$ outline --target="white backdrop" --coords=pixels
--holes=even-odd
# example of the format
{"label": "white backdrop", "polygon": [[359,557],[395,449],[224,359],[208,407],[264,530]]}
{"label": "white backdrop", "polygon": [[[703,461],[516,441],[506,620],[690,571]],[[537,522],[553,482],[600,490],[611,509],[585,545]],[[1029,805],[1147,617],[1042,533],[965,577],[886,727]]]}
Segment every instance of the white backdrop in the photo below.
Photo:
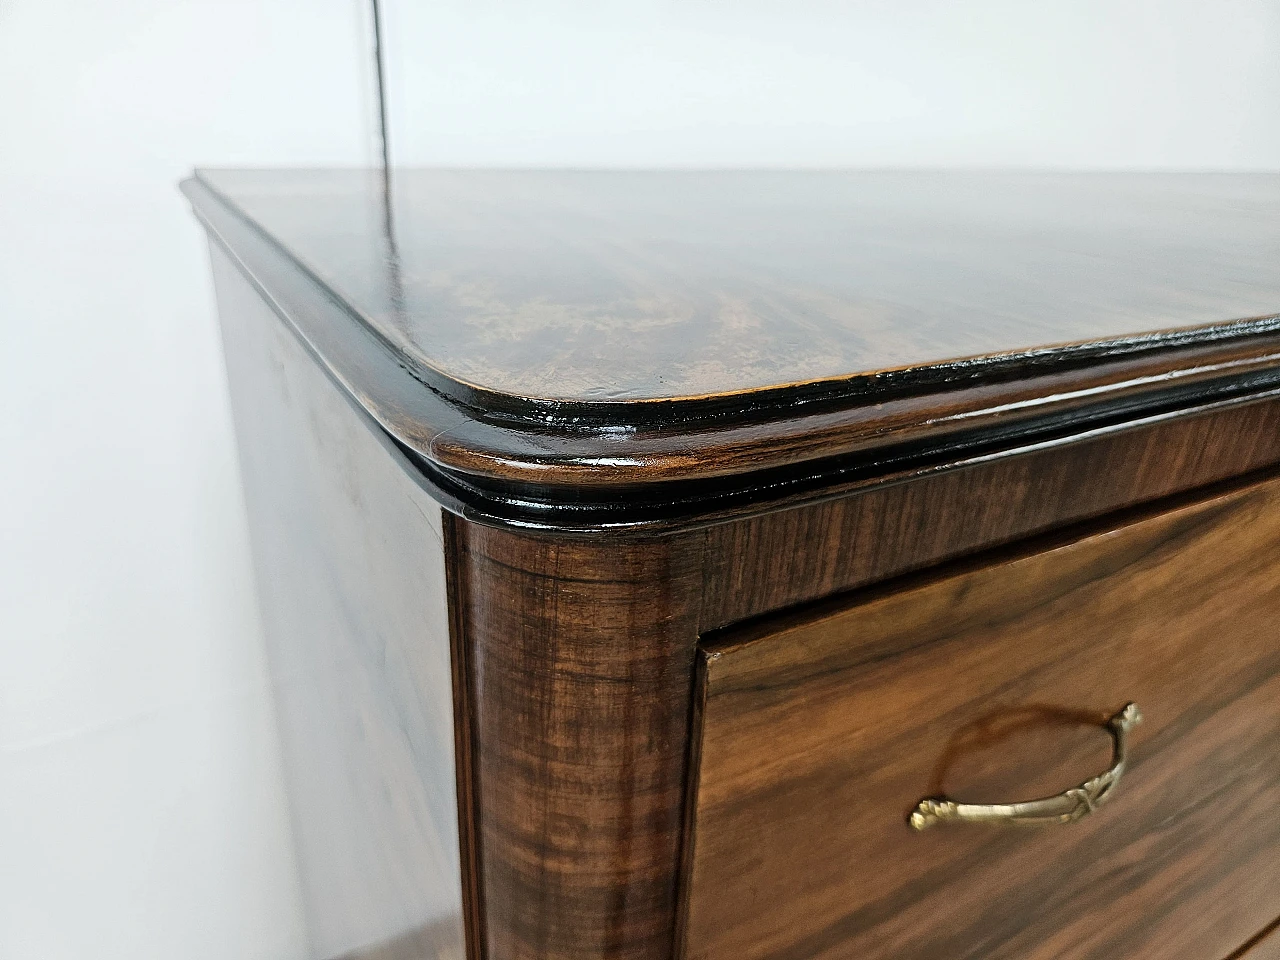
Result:
{"label": "white backdrop", "polygon": [[0,0],[0,957],[4,960],[224,960],[307,956],[248,558],[246,534],[203,237],[175,186],[194,163],[367,163],[360,7],[351,0],[112,0]]}
{"label": "white backdrop", "polygon": [[479,164],[924,167],[937,166],[1112,168],[1276,168],[1280,160],[1280,4],[1273,0],[784,0],[601,0],[536,0],[519,4],[510,0],[385,0],[394,160],[405,163]]}
{"label": "white backdrop", "polygon": [[[174,184],[195,164],[366,164],[373,158],[365,0],[0,0],[0,958],[290,958],[307,956],[265,676],[204,247]],[[386,0],[393,157],[404,163],[555,165],[1019,166],[1280,169],[1280,5],[1271,0],[1079,0],[950,2],[919,0],[621,3]]]}

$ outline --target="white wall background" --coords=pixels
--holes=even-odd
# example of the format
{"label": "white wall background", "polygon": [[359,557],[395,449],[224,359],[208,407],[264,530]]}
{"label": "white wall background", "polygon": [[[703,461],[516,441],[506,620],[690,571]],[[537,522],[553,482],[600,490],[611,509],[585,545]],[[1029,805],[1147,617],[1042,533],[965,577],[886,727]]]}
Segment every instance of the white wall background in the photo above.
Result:
{"label": "white wall background", "polygon": [[352,0],[113,0],[112,4],[49,0],[0,0],[0,959],[9,960],[294,958],[307,955],[250,570],[245,526],[203,239],[175,186],[195,163],[367,163],[360,6]]}
{"label": "white wall background", "polygon": [[[202,240],[174,186],[193,164],[363,164],[373,160],[363,0],[0,0],[0,958],[292,958],[306,955],[219,353]],[[393,156],[401,162],[572,165],[1007,166],[1280,169],[1280,5],[1273,0],[1045,0],[915,0],[622,3],[387,0]]]}
{"label": "white wall background", "polygon": [[1274,169],[1280,165],[1280,6],[1275,0],[734,0],[534,0],[385,0],[394,160],[404,163],[480,164],[920,167],[924,166]]}

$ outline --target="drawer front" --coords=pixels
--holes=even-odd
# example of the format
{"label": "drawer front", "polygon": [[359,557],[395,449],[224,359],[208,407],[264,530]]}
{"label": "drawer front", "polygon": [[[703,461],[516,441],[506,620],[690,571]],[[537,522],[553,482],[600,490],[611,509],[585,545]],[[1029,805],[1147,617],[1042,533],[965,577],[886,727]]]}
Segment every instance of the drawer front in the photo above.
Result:
{"label": "drawer front", "polygon": [[[1011,555],[725,638],[703,649],[687,869],[685,951],[690,958],[841,958],[909,960],[1119,958],[1221,960],[1280,915],[1280,482],[1271,481],[1020,556]],[[1128,737],[1128,767],[1104,803],[1078,821],[1037,826],[952,822],[916,832],[907,819],[921,798],[940,795],[983,805],[1055,795],[1109,768],[1115,744],[1102,722],[1132,700],[1145,716]]]}

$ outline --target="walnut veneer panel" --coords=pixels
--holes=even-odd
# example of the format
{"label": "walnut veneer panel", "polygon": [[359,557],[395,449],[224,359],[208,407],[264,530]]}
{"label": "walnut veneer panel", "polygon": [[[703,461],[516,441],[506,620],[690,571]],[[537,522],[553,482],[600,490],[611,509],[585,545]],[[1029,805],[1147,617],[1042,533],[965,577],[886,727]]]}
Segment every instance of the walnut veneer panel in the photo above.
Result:
{"label": "walnut veneer panel", "polygon": [[701,618],[705,631],[879,581],[974,552],[1280,463],[1280,399],[1268,397],[1103,433],[1017,455],[965,465],[893,485],[879,486],[830,501],[745,518],[707,530],[707,589]]}
{"label": "walnut veneer panel", "polygon": [[558,960],[570,958],[663,958],[672,956],[697,615],[701,584],[701,537],[691,536],[628,543],[586,542],[522,535],[448,518],[456,569],[452,585],[456,629],[465,646],[470,704],[470,773],[475,800],[484,955],[495,960]]}
{"label": "walnut veneer panel", "polygon": [[[700,960],[843,958],[862,960],[1167,960],[1221,960],[1280,914],[1280,750],[1280,482],[1270,481],[1123,526],[861,598],[842,607],[742,632],[704,649],[700,689],[700,745],[690,865],[686,956]],[[1147,718],[1133,736],[1130,768],[1110,802],[1079,823],[1039,828],[945,825],[917,834],[906,825],[916,801],[941,792],[978,803],[1028,799],[1072,787],[1107,766],[1111,743],[1096,723],[1131,699]]]}

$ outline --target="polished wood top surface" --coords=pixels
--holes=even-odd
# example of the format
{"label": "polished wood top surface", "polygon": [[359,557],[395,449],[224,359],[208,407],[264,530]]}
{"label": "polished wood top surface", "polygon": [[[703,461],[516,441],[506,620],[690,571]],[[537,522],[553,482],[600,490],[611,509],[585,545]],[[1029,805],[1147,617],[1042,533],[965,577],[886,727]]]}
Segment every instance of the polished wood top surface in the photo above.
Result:
{"label": "polished wood top surface", "polygon": [[587,402],[693,398],[1031,351],[1048,347],[1280,314],[1280,175],[1206,175],[775,172],[599,172],[414,170],[397,171],[391,182],[389,241],[381,178],[367,171],[203,171],[198,176],[275,239],[411,362],[457,384],[521,398]]}
{"label": "polished wood top surface", "polygon": [[203,171],[182,186],[209,233],[347,393],[419,463],[435,494],[449,509],[501,523],[571,530],[705,523],[1095,434],[1280,392],[1280,175],[687,172],[399,171],[389,185],[371,171]]}

